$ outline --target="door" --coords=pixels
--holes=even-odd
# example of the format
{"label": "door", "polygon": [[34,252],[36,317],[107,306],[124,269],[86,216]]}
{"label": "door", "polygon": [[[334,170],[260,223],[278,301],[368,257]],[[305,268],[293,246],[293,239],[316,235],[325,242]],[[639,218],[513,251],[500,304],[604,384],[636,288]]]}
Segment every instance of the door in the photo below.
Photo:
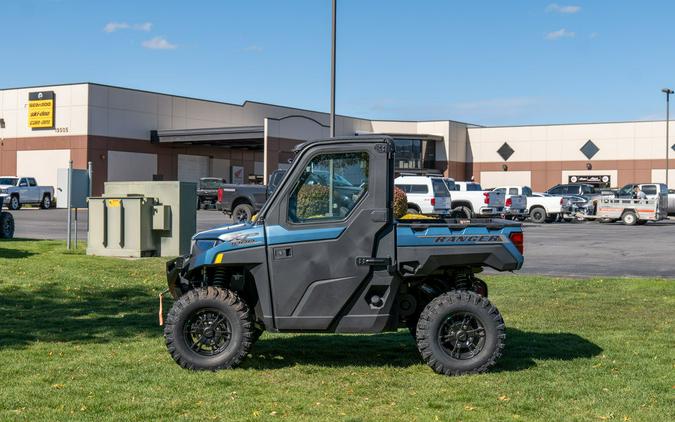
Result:
{"label": "door", "polygon": [[28,197],[30,202],[35,203],[41,201],[40,192],[35,179],[33,178],[27,178],[28,186],[28,191],[29,195]]}
{"label": "door", "polygon": [[25,178],[20,178],[18,185],[18,189],[17,189],[21,203],[24,204],[32,202],[31,198],[31,194],[27,179]]}
{"label": "door", "polygon": [[392,220],[389,197],[392,191],[393,179],[388,173],[388,153],[373,149],[373,144],[351,143],[344,145],[331,144],[300,157],[288,181],[282,186],[265,218],[269,265],[276,326],[282,330],[327,330],[341,311],[347,312],[347,304],[362,292],[372,277],[373,266],[365,258],[393,259],[393,237],[384,236],[391,245],[385,248],[379,244],[382,230],[391,227]]}

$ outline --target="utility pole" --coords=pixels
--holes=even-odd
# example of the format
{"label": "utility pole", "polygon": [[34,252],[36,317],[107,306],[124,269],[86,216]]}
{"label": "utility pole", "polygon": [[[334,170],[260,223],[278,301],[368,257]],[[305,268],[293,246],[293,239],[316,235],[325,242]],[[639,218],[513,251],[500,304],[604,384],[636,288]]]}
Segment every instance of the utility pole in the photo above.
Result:
{"label": "utility pole", "polygon": [[336,14],[337,8],[336,4],[337,0],[332,0],[332,20],[331,43],[331,94],[330,117],[330,138],[335,137],[335,104],[336,58]]}
{"label": "utility pole", "polygon": [[669,98],[671,94],[675,93],[672,89],[665,88],[661,91],[666,94],[666,155],[665,178],[665,183],[667,188],[669,188],[669,152],[670,148],[669,141]]}

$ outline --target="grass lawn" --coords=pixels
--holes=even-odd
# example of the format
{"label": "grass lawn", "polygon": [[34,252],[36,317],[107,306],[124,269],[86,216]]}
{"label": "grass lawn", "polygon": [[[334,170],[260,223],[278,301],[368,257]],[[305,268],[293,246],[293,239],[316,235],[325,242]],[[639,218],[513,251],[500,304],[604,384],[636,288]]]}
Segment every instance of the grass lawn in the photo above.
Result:
{"label": "grass lawn", "polygon": [[505,355],[491,372],[475,376],[447,377],[437,375],[423,364],[407,331],[374,335],[263,335],[242,368],[214,373],[185,371],[174,363],[166,351],[157,318],[157,293],[164,288],[163,259],[125,260],[85,256],[83,252],[67,254],[61,241],[4,241],[0,247],[0,421],[9,420],[259,420],[422,420],[560,420],[675,421],[675,281],[658,279],[602,279],[582,280],[510,275],[488,278],[492,300],[500,309],[508,326]]}

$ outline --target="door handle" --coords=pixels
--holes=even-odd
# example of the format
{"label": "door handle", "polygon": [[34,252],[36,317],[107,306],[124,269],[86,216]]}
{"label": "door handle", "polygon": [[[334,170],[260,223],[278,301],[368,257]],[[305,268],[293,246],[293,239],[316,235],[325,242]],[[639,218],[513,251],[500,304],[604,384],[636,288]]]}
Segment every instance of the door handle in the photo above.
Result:
{"label": "door handle", "polygon": [[273,248],[273,258],[274,260],[287,259],[292,257],[292,248],[290,247],[281,247],[277,248]]}

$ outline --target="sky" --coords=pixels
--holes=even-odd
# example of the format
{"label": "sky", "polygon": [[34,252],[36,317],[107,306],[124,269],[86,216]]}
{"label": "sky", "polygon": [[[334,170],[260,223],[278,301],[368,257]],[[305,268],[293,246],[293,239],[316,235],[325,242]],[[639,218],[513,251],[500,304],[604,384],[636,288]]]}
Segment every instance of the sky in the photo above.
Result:
{"label": "sky", "polygon": [[[483,125],[509,125],[665,119],[665,87],[675,88],[675,2],[669,1],[528,1],[338,0],[336,113],[373,119],[454,120]],[[330,104],[330,0],[173,1],[169,0],[0,0],[0,88],[83,82],[92,82],[240,104],[249,100],[328,112]]]}

